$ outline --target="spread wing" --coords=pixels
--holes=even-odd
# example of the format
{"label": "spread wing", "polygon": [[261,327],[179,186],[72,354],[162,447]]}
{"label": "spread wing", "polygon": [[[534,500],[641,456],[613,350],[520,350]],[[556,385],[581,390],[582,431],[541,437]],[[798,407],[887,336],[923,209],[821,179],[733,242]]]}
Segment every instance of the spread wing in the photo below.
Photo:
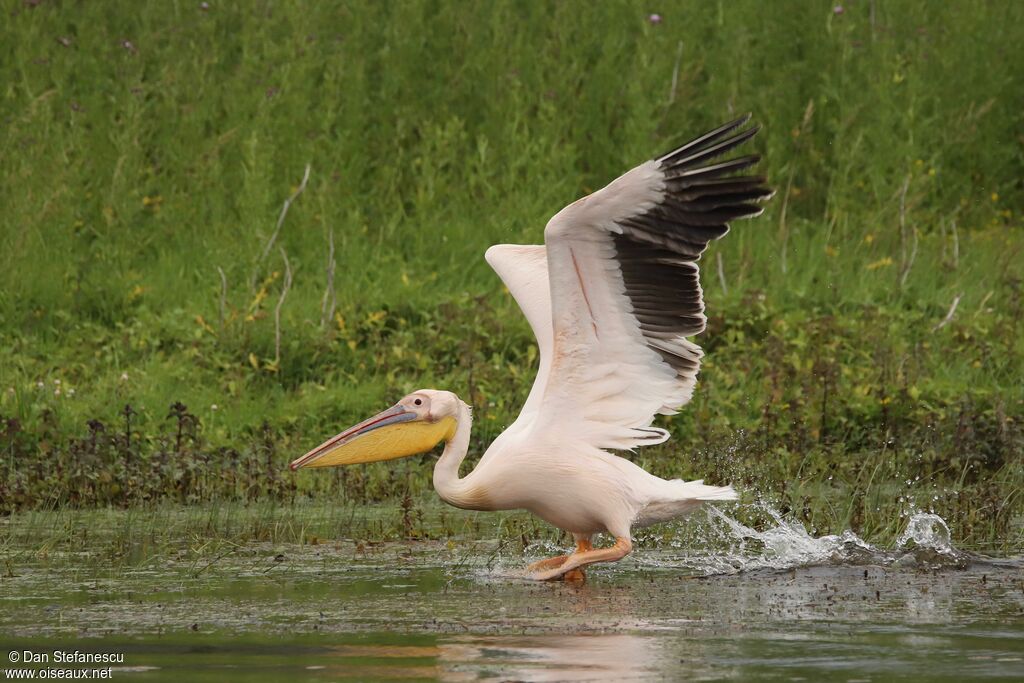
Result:
{"label": "spread wing", "polygon": [[544,245],[494,245],[487,250],[484,257],[502,280],[526,317],[537,340],[539,354],[539,367],[533,386],[517,420],[504,433],[515,433],[530,424],[537,412],[550,369],[553,344],[551,302],[546,249]]}
{"label": "spread wing", "polygon": [[[709,242],[726,234],[729,220],[759,215],[759,203],[773,194],[761,177],[733,175],[757,163],[758,156],[744,156],[724,161],[712,161],[750,139],[759,128],[742,129],[749,116],[724,125],[630,171],[598,191],[566,207],[550,220],[545,230],[546,248],[501,246],[487,256],[524,311],[538,339],[541,359],[539,373],[520,417],[507,433],[547,430],[603,448],[625,449],[666,440],[667,432],[650,427],[655,414],[672,414],[692,397],[702,353],[700,348],[685,338],[703,332],[706,322],[697,261]],[[546,256],[549,299],[543,295],[542,256]]]}

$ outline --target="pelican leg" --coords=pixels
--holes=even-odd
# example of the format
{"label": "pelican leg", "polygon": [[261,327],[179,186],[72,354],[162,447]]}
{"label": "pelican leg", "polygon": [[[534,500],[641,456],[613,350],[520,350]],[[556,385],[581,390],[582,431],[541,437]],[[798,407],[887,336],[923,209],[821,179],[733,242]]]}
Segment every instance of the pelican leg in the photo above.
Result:
{"label": "pelican leg", "polygon": [[[537,572],[543,570],[552,570],[558,568],[569,558],[573,555],[561,555],[554,557],[545,559],[532,563],[526,569],[531,572]],[[577,545],[574,555],[580,553],[590,551],[592,547],[589,536],[578,536],[574,534]],[[572,570],[566,574],[565,579],[571,581],[581,581],[586,579],[581,569]],[[572,578],[568,574],[573,574]]]}
{"label": "pelican leg", "polygon": [[[590,535],[581,535],[573,534],[577,544],[576,554],[592,551],[593,548]],[[581,566],[566,572],[562,577],[563,581],[581,583],[586,580],[585,572]]]}
{"label": "pelican leg", "polygon": [[629,537],[617,537],[615,542],[611,547],[602,549],[579,551],[573,553],[557,567],[533,573],[532,578],[536,580],[546,581],[556,579],[565,576],[568,580],[568,574],[574,571],[579,570],[588,565],[598,562],[617,561],[626,556],[633,549]]}

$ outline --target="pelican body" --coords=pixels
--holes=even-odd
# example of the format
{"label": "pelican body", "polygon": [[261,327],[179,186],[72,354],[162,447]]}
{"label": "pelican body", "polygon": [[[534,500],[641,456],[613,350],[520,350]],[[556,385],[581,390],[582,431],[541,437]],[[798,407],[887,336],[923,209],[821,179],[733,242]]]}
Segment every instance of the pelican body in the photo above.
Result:
{"label": "pelican body", "polygon": [[[717,160],[755,135],[758,127],[743,128],[750,116],[730,122],[629,171],[600,190],[565,207],[546,224],[543,245],[495,245],[484,255],[520,306],[537,339],[540,360],[536,379],[517,420],[493,441],[474,470],[460,478],[460,466],[468,452],[472,424],[471,409],[452,392],[424,389],[411,393],[389,409],[333,437],[292,463],[291,468],[340,466],[408,456],[428,451],[443,440],[445,447],[433,473],[433,486],[442,499],[458,508],[487,511],[525,509],[575,537],[576,551],[532,564],[528,575],[539,580],[582,580],[585,565],[621,559],[632,550],[631,529],[683,517],[707,501],[736,499],[733,488],[659,478],[612,452],[665,442],[669,432],[652,426],[656,414],[673,414],[691,399],[703,352],[687,338],[705,330],[706,320],[697,262],[709,242],[727,234],[729,221],[761,214],[761,203],[773,194],[760,176],[736,175],[760,160],[753,155]],[[610,547],[595,549],[590,541],[601,532],[616,539]]]}

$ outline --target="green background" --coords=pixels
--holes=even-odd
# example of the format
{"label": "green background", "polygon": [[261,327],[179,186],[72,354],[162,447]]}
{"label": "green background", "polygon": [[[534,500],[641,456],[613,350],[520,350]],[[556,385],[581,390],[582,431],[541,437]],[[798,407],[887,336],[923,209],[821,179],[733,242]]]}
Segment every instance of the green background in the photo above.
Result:
{"label": "green background", "polygon": [[[630,457],[659,474],[731,481],[823,530],[853,527],[872,537],[900,528],[894,514],[917,505],[957,519],[953,534],[976,543],[1013,544],[1022,535],[1022,209],[1024,166],[1024,10],[1019,3],[850,2],[840,14],[825,2],[561,3],[191,3],[31,3],[3,1],[0,44],[0,510],[59,505],[123,505],[325,495],[358,502],[416,497],[429,491],[429,458],[329,473],[286,473],[285,463],[321,440],[421,386],[450,389],[475,406],[475,455],[515,416],[532,380],[537,351],[527,325],[481,256],[491,243],[540,241],[547,217],[636,164],[746,110],[765,127],[749,146],[765,156],[760,168],[778,191],[762,217],[740,223],[702,262],[710,329],[698,340],[708,353],[695,399],[680,415],[664,420],[677,439]],[[310,176],[271,243],[284,201],[297,191],[308,163]]]}

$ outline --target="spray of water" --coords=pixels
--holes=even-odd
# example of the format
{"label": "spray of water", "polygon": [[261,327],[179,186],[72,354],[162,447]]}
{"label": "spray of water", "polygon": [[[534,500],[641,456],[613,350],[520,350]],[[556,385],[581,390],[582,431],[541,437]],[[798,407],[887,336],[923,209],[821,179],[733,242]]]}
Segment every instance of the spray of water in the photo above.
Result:
{"label": "spray of water", "polygon": [[753,517],[760,517],[759,529],[739,521],[717,507],[706,506],[704,519],[690,519],[689,524],[697,525],[694,538],[668,542],[653,553],[638,555],[637,561],[648,566],[683,567],[704,575],[711,575],[823,565],[892,565],[931,569],[962,567],[969,563],[970,557],[952,546],[947,522],[937,515],[921,512],[910,513],[907,526],[892,549],[883,549],[868,543],[851,530],[833,535],[814,536],[799,522],[787,519],[771,505],[762,502],[753,504]]}

